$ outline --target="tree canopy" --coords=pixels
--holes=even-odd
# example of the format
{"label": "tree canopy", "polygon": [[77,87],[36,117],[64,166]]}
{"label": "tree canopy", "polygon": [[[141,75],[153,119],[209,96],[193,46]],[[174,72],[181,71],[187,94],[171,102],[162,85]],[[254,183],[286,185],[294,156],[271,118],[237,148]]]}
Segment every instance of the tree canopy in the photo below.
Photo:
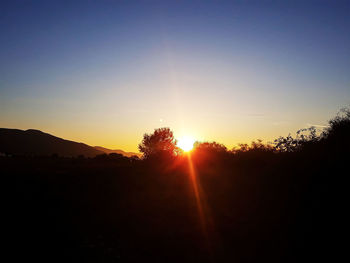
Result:
{"label": "tree canopy", "polygon": [[154,155],[163,153],[173,155],[175,155],[179,153],[179,148],[176,146],[177,142],[170,128],[157,128],[159,129],[155,129],[153,133],[149,134],[145,133],[142,142],[138,145],[139,149],[143,154],[145,158],[147,158]]}

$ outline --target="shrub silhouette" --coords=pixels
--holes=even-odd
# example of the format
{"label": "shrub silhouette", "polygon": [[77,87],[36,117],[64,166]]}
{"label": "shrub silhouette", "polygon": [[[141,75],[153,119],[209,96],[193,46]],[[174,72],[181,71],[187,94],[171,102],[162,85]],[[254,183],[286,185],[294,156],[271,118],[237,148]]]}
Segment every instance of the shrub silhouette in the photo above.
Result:
{"label": "shrub silhouette", "polygon": [[216,152],[226,152],[227,150],[226,146],[225,146],[222,144],[215,142],[195,142],[194,146],[194,150],[200,152],[198,151]]}
{"label": "shrub silhouette", "polygon": [[298,130],[296,133],[296,137],[292,137],[290,133],[287,137],[284,137],[280,136],[279,138],[274,140],[275,148],[276,151],[283,152],[292,152],[300,150],[303,147],[307,144],[309,144],[318,141],[321,137],[317,135],[317,131],[315,127],[311,125],[311,127]]}
{"label": "shrub silhouette", "polygon": [[345,147],[349,147],[350,121],[350,108],[343,108],[338,112],[337,116],[328,121],[328,126],[323,131],[320,135],[317,135],[317,130],[314,126],[304,129],[297,130],[296,137],[292,137],[290,133],[287,137],[280,137],[274,141],[275,149],[278,152],[295,152],[304,150],[307,148],[316,152],[315,147],[322,147],[323,150],[326,150],[325,147],[342,149]]}
{"label": "shrub silhouette", "polygon": [[258,152],[270,152],[274,150],[274,147],[270,144],[266,144],[260,139],[256,140],[258,141],[253,141],[252,140],[251,145],[240,143],[239,142],[238,147],[234,147],[231,151],[233,154],[238,154],[246,152],[253,152],[251,151]]}
{"label": "shrub silhouette", "polygon": [[322,138],[328,138],[337,137],[341,140],[347,141],[346,140],[350,133],[350,108],[344,108],[339,111],[339,112],[336,117],[335,117],[329,121],[329,125],[322,134]]}

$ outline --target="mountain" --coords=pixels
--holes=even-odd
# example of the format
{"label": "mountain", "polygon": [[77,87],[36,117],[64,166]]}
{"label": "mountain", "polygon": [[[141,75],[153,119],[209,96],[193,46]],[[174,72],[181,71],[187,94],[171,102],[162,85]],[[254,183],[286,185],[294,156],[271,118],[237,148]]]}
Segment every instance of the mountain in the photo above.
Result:
{"label": "mountain", "polygon": [[78,143],[73,141],[65,140],[43,132],[38,130],[31,129],[27,130],[0,128],[0,153],[12,154],[27,155],[48,155],[57,154],[60,156],[74,157],[75,156],[83,155],[86,157],[93,157],[99,154],[103,154],[104,153],[92,147],[82,143]]}
{"label": "mountain", "polygon": [[107,154],[114,153],[122,154],[123,155],[127,157],[136,156],[140,157],[143,156],[139,153],[130,152],[126,152],[122,150],[117,149],[115,150],[108,149],[103,147],[97,146],[93,147],[98,150]]}

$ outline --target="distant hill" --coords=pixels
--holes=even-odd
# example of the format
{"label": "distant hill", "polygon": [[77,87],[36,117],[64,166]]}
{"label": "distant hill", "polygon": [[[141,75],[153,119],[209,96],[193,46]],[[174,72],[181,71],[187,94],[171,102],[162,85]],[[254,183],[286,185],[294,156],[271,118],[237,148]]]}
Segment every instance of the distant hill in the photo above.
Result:
{"label": "distant hill", "polygon": [[126,152],[122,150],[117,149],[115,150],[108,149],[103,147],[97,146],[93,147],[98,150],[107,154],[114,153],[122,154],[123,155],[127,157],[136,156],[141,157],[142,155],[143,154],[132,152]]}
{"label": "distant hill", "polygon": [[99,154],[103,154],[103,152],[85,144],[67,140],[60,138],[54,136],[41,131],[32,129],[26,130],[0,128],[0,153],[24,155],[48,155],[57,154],[60,156],[74,157],[75,156],[83,155],[86,157],[93,157]]}

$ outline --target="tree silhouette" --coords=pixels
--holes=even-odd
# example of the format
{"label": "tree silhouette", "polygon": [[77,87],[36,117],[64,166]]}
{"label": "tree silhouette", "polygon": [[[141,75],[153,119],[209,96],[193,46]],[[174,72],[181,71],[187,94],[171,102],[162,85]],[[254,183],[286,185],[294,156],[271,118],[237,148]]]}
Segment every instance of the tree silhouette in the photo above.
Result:
{"label": "tree silhouette", "polygon": [[199,151],[216,152],[226,152],[227,150],[227,148],[222,144],[215,142],[195,142],[194,147],[195,151]]}
{"label": "tree silhouette", "polygon": [[304,147],[309,144],[314,143],[320,140],[320,136],[317,135],[317,131],[315,127],[311,125],[311,127],[298,130],[296,133],[296,137],[292,137],[291,133],[286,137],[284,137],[280,136],[280,137],[274,140],[275,149],[276,151],[285,152],[293,152],[301,150]]}
{"label": "tree silhouette", "polygon": [[145,159],[155,155],[165,153],[163,154],[177,155],[179,152],[179,148],[176,146],[177,142],[170,128],[158,128],[152,133],[154,134],[144,134],[142,142],[138,145],[139,151],[143,153]]}
{"label": "tree silhouette", "polygon": [[350,105],[349,107],[343,108],[338,112],[337,116],[332,119],[329,121],[329,125],[322,134],[323,139],[324,138],[333,137],[338,137],[340,140],[347,141],[346,138],[348,138],[350,129]]}
{"label": "tree silhouette", "polygon": [[270,152],[274,150],[274,146],[269,143],[263,143],[263,141],[261,139],[257,139],[257,141],[252,141],[250,145],[249,145],[246,143],[239,143],[237,147],[235,145],[231,151],[231,153],[236,154],[248,152]]}

